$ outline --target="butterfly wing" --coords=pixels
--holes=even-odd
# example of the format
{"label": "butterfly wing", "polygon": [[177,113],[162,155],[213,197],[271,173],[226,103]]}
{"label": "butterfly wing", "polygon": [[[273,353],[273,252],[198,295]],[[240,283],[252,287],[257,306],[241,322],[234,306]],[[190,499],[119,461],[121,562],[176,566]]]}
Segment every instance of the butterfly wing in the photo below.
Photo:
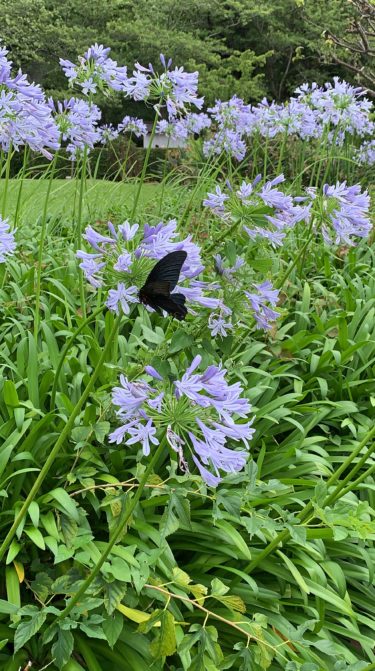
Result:
{"label": "butterfly wing", "polygon": [[164,281],[162,282],[148,282],[140,289],[139,296],[141,302],[147,302],[147,298],[151,298],[156,295],[162,295],[169,296],[170,292],[169,287],[169,282]]}
{"label": "butterfly wing", "polygon": [[158,261],[150,273],[144,285],[139,292],[139,300],[144,304],[148,305],[160,314],[162,310],[180,320],[184,319],[187,313],[185,305],[185,296],[179,293],[173,294],[169,293],[176,287],[182,266],[187,257],[187,253],[182,250],[170,253]]}
{"label": "butterfly wing", "polygon": [[184,295],[176,293],[169,296],[158,295],[153,297],[152,301],[153,305],[149,304],[152,307],[157,311],[164,310],[170,315],[178,319],[178,320],[182,320],[186,317],[187,311],[185,304],[186,299]]}
{"label": "butterfly wing", "polygon": [[[147,289],[150,284],[168,282],[169,284],[169,292],[172,292],[178,282],[182,266],[187,257],[187,253],[183,249],[178,251],[175,251],[168,254],[158,261],[148,276],[143,288],[147,293]],[[161,293],[165,293],[163,290]]]}

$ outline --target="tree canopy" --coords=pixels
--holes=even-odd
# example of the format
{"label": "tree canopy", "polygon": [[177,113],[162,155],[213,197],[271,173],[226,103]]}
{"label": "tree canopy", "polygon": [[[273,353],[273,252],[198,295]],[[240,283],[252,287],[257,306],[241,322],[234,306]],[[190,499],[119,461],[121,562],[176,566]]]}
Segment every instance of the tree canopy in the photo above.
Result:
{"label": "tree canopy", "polygon": [[[156,62],[161,52],[173,58],[173,64],[200,71],[200,90],[209,105],[218,98],[227,99],[236,93],[250,103],[264,96],[282,100],[304,81],[315,81],[322,83],[336,74],[355,81],[361,81],[361,70],[351,68],[358,56],[347,51],[345,59],[340,59],[335,50],[343,49],[331,37],[344,34],[358,17],[360,3],[349,0],[271,0],[208,0],[203,4],[198,0],[89,0],[0,0],[1,24],[0,39],[9,48],[15,65],[21,67],[51,95],[62,97],[67,95],[67,82],[59,66],[59,56],[75,61],[94,41],[112,48],[111,56],[130,69],[135,61],[142,63]],[[120,103],[114,99],[103,101],[104,118],[115,120],[120,112]]]}

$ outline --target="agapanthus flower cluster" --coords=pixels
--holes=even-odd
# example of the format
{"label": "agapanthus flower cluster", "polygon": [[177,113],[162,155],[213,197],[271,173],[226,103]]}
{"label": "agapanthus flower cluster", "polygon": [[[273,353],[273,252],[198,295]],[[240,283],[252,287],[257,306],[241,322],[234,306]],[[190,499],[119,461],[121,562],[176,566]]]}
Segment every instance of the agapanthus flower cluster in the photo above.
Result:
{"label": "agapanthus flower cluster", "polygon": [[362,143],[362,144],[355,153],[354,158],[355,160],[364,165],[371,166],[375,164],[375,139],[367,141]]}
{"label": "agapanthus flower cluster", "polygon": [[153,101],[157,106],[157,110],[165,106],[170,119],[186,114],[191,104],[201,110],[203,104],[203,98],[197,96],[198,84],[198,72],[188,73],[182,67],[171,69],[172,59],[166,60],[162,53],[159,57],[164,70],[161,74],[157,73],[151,63],[146,67],[136,63],[132,76],[125,81],[124,88],[125,92],[135,100]]}
{"label": "agapanthus flower cluster", "polygon": [[[320,87],[315,83],[305,84],[296,89],[297,100],[301,101],[318,113],[320,127],[331,126],[341,131],[362,136],[372,131],[375,125],[370,120],[372,104],[365,96],[366,91],[359,87],[355,87],[348,83],[339,79],[339,77],[333,77],[333,83],[329,82]],[[335,137],[335,132],[331,137]]]}
{"label": "agapanthus flower cluster", "polygon": [[205,141],[203,149],[205,156],[215,154],[219,155],[224,152],[234,157],[238,160],[242,160],[246,152],[246,144],[244,136],[251,132],[251,125],[252,119],[251,108],[249,105],[245,105],[244,101],[236,96],[233,96],[228,102],[217,101],[214,107],[207,110],[212,116],[215,133],[211,139]]}
{"label": "agapanthus flower cluster", "polygon": [[345,181],[334,185],[324,184],[321,196],[314,190],[308,190],[314,201],[314,211],[319,212],[322,223],[322,234],[327,244],[344,244],[353,246],[356,238],[363,238],[368,237],[372,229],[371,221],[369,216],[370,198],[367,191],[362,192],[360,184],[348,186]]}
{"label": "agapanthus flower cluster", "polygon": [[295,98],[290,98],[290,100],[279,104],[273,101],[270,104],[265,98],[256,106],[252,106],[249,127],[247,130],[248,134],[257,131],[262,137],[273,138],[280,134],[296,135],[303,139],[314,137],[319,137],[321,133],[321,127],[319,123],[319,116],[316,110],[312,110],[309,106],[302,101]]}
{"label": "agapanthus flower cluster", "polygon": [[196,279],[204,269],[198,247],[188,235],[183,241],[178,239],[176,220],[171,220],[166,223],[161,222],[155,226],[145,225],[142,232],[137,224],[131,224],[127,221],[115,228],[111,222],[108,223],[108,234],[101,234],[90,226],[86,228],[84,236],[91,248],[90,252],[79,250],[76,254],[81,261],[80,266],[86,278],[94,288],[102,287],[108,290],[107,307],[118,314],[121,309],[124,314],[128,314],[132,303],[138,302],[138,293],[155,263],[171,251],[186,250],[187,258],[181,270],[179,283],[174,292],[184,294],[188,303],[195,303],[208,308],[216,308],[222,304],[219,299],[205,294],[212,288],[206,282]]}
{"label": "agapanthus flower cluster", "polygon": [[174,118],[170,121],[162,119],[157,123],[156,132],[164,134],[176,141],[183,141],[188,140],[189,136],[195,136],[200,134],[211,125],[211,121],[208,115],[204,113],[188,113],[186,116],[178,118]]}
{"label": "agapanthus flower cluster", "polygon": [[272,323],[279,317],[279,313],[271,308],[276,306],[278,301],[279,293],[278,289],[274,289],[270,281],[266,281],[260,284],[254,284],[253,286],[256,292],[251,292],[245,291],[245,294],[252,308],[255,320],[257,324],[257,328],[267,330],[272,329]]}
{"label": "agapanthus flower cluster", "polygon": [[[221,308],[211,313],[209,319],[209,326],[212,336],[218,335],[225,337],[232,331],[234,322],[237,326],[243,321],[247,324],[246,315],[250,312],[251,317],[255,319],[257,327],[268,330],[272,327],[272,323],[280,316],[278,312],[272,309],[277,305],[279,291],[273,288],[271,282],[267,280],[260,284],[254,284],[251,266],[251,260],[248,265],[242,256],[232,257],[232,263],[220,254],[214,254],[215,269],[219,276],[223,280],[221,284],[223,289],[224,299]],[[256,292],[248,292],[249,286],[253,286]],[[231,305],[233,309],[227,306]]]}
{"label": "agapanthus flower cluster", "polygon": [[229,223],[237,220],[243,222],[243,227],[251,239],[255,240],[260,238],[268,241],[274,247],[281,246],[288,230],[292,228],[300,221],[308,222],[310,217],[311,203],[300,203],[298,198],[294,198],[276,187],[286,180],[282,174],[271,180],[262,184],[261,175],[257,176],[253,182],[243,181],[239,188],[235,190],[228,182],[226,186],[226,192],[221,189],[220,185],[216,186],[215,192],[208,193],[203,205],[210,208],[216,215]]}
{"label": "agapanthus flower cluster", "polygon": [[15,229],[11,230],[8,220],[0,218],[0,263],[4,263],[8,257],[13,255],[15,251],[16,247],[15,236]]}
{"label": "agapanthus flower cluster", "polygon": [[54,103],[52,99],[49,99],[50,108],[55,112],[55,119],[63,141],[67,142],[66,148],[73,161],[83,151],[85,147],[89,150],[93,148],[95,143],[99,142],[102,136],[102,132],[98,125],[101,117],[101,112],[98,106],[85,100],[73,97],[68,100],[61,102]]}
{"label": "agapanthus flower cluster", "polygon": [[120,133],[118,128],[115,127],[111,124],[105,124],[99,128],[100,138],[101,144],[105,145],[112,142],[117,139]]}
{"label": "agapanthus flower cluster", "polygon": [[116,61],[108,57],[108,53],[112,50],[96,43],[88,49],[84,55],[78,58],[78,64],[75,64],[68,60],[60,58],[60,63],[71,87],[75,85],[79,87],[84,95],[90,95],[96,94],[98,90],[106,92],[111,89],[117,91],[122,91],[127,78],[127,68],[124,66],[118,66]]}
{"label": "agapanthus flower cluster", "polygon": [[347,134],[358,134],[362,136],[373,132],[374,124],[370,118],[372,104],[365,96],[365,91],[335,77],[333,83],[328,82],[323,86],[305,84],[295,90],[295,95],[283,103],[270,102],[265,98],[256,105],[246,105],[243,100],[235,96],[225,102],[218,100],[213,108],[208,108],[208,113],[211,115],[214,133],[204,144],[204,152],[206,156],[223,152],[241,161],[246,153],[246,144],[249,137],[258,134],[262,137],[271,139],[281,135],[296,136],[303,140],[314,138],[321,138],[325,132],[326,141],[341,145],[344,141]]}
{"label": "agapanthus flower cluster", "polygon": [[119,132],[126,133],[132,133],[138,138],[147,134],[147,127],[144,121],[136,117],[126,115],[120,123],[118,127]]}
{"label": "agapanthus flower cluster", "polygon": [[233,331],[234,327],[231,321],[232,311],[230,308],[222,304],[217,312],[212,312],[209,317],[208,322],[208,327],[211,333],[212,338],[218,336],[225,337]]}
{"label": "agapanthus flower cluster", "polygon": [[[195,463],[205,483],[215,487],[222,479],[221,473],[235,473],[244,469],[248,456],[249,442],[254,432],[252,426],[253,418],[249,419],[251,408],[249,401],[242,396],[243,390],[239,382],[230,385],[226,379],[227,371],[221,366],[211,365],[203,372],[197,372],[202,362],[201,356],[197,355],[188,367],[182,377],[173,381],[164,378],[151,366],[145,366],[145,372],[152,380],[142,379],[131,381],[124,375],[119,376],[121,386],[113,388],[112,401],[121,425],[109,435],[109,442],[118,444],[141,445],[145,457],[158,445],[164,433],[173,450],[177,453],[180,470],[188,472],[190,464]],[[237,442],[246,448],[241,450],[232,449]]]}
{"label": "agapanthus flower cluster", "polygon": [[59,148],[60,135],[49,106],[40,87],[29,82],[26,76],[20,71],[13,77],[11,71],[12,62],[7,59],[8,52],[3,46],[0,50],[0,146],[2,150],[8,152],[11,146],[17,150],[23,146],[28,146],[31,150],[41,153],[49,159],[53,158],[50,150],[55,150]]}

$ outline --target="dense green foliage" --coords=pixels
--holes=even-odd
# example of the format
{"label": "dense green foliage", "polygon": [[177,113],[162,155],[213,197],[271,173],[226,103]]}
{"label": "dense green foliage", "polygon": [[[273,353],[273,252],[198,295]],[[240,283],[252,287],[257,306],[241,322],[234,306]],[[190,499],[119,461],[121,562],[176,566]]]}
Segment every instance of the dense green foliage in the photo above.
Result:
{"label": "dense green foliage", "polygon": [[[315,240],[282,287],[282,317],[269,336],[252,328],[223,339],[211,340],[201,320],[190,319],[182,325],[173,320],[162,328],[160,318],[140,308],[136,317],[123,322],[117,340],[106,349],[115,320],[109,312],[95,316],[96,298],[87,291],[89,321],[82,320],[78,270],[72,244],[72,224],[78,214],[67,207],[68,191],[77,185],[55,182],[49,200],[46,245],[44,249],[39,337],[35,338],[35,292],[33,263],[40,234],[38,207],[46,195],[46,183],[26,183],[20,218],[22,255],[8,264],[0,295],[4,316],[0,342],[1,484],[3,536],[57,441],[62,446],[6,553],[0,602],[1,669],[8,671],[24,668],[29,659],[34,669],[57,668],[67,671],[187,670],[292,671],[369,671],[374,668],[374,553],[375,523],[373,438],[375,410],[375,284],[373,276],[374,253],[367,243],[334,251]],[[165,453],[155,468],[122,536],[82,600],[66,615],[63,606],[98,560],[132,502],[145,469],[133,449],[108,444],[107,433],[115,421],[109,393],[120,371],[136,376],[144,363],[179,368],[198,351],[206,351],[207,361],[222,359],[232,380],[241,379],[256,412],[256,432],[247,468],[239,475],[228,477],[217,490],[208,489],[197,475],[180,475],[173,455]],[[208,266],[213,242],[224,235],[222,230],[203,218],[201,199],[218,176],[204,167],[191,178],[189,190],[178,172],[141,199],[137,220],[156,223],[160,200],[164,217],[185,215],[181,231],[198,234]],[[123,221],[132,210],[131,185],[87,183],[83,218],[89,223],[110,217],[115,224]],[[302,246],[303,227],[280,252],[253,258],[254,266],[276,279]],[[79,406],[81,396],[103,355],[94,387],[83,406]],[[243,250],[244,238],[239,234],[227,242],[229,253]],[[16,205],[17,180],[13,181],[8,200],[9,213]],[[112,195],[125,187],[127,195],[122,202]],[[64,363],[58,379],[55,373],[63,356]],[[75,412],[76,419],[68,433],[66,428]]]}
{"label": "dense green foliage", "polygon": [[[356,74],[333,62],[332,49],[323,36],[324,30],[341,36],[355,10],[347,0],[270,0],[261,3],[256,0],[208,0],[203,4],[198,0],[188,0],[182,3],[175,0],[95,0],[83,3],[76,0],[0,0],[0,38],[11,50],[13,59],[51,94],[61,97],[66,95],[67,84],[58,63],[60,56],[76,61],[77,55],[84,52],[88,44],[97,41],[111,47],[113,57],[131,69],[135,60],[145,64],[157,61],[160,52],[170,55],[175,63],[200,72],[200,89],[209,104],[217,98],[227,99],[236,93],[248,101],[257,100],[264,95],[283,100],[302,80],[324,82],[334,74],[340,74],[350,80]],[[117,121],[123,110],[116,99],[103,101],[105,120]],[[351,54],[346,54],[346,60],[350,63]],[[130,106],[136,113],[137,104]]]}

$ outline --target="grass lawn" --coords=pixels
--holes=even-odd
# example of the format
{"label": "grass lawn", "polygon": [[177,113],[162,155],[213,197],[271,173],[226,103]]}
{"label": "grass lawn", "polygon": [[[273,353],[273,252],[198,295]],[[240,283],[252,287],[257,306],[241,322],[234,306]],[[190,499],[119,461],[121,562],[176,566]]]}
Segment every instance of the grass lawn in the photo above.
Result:
{"label": "grass lawn", "polygon": [[[97,218],[107,214],[109,209],[116,209],[126,205],[131,207],[137,186],[136,182],[127,183],[88,179],[86,183],[86,195],[84,202],[83,218],[93,215]],[[51,218],[63,216],[65,218],[73,217],[74,210],[78,203],[80,182],[74,179],[55,179],[52,184],[48,207],[48,213]],[[21,219],[30,223],[37,220],[42,213],[45,196],[48,186],[48,180],[24,179],[22,186],[22,198]],[[6,216],[14,216],[21,180],[17,179],[11,179],[8,186]],[[155,198],[160,188],[159,183],[151,183],[143,185],[140,200],[140,205],[146,205]],[[3,198],[5,179],[0,179],[0,212]]]}

